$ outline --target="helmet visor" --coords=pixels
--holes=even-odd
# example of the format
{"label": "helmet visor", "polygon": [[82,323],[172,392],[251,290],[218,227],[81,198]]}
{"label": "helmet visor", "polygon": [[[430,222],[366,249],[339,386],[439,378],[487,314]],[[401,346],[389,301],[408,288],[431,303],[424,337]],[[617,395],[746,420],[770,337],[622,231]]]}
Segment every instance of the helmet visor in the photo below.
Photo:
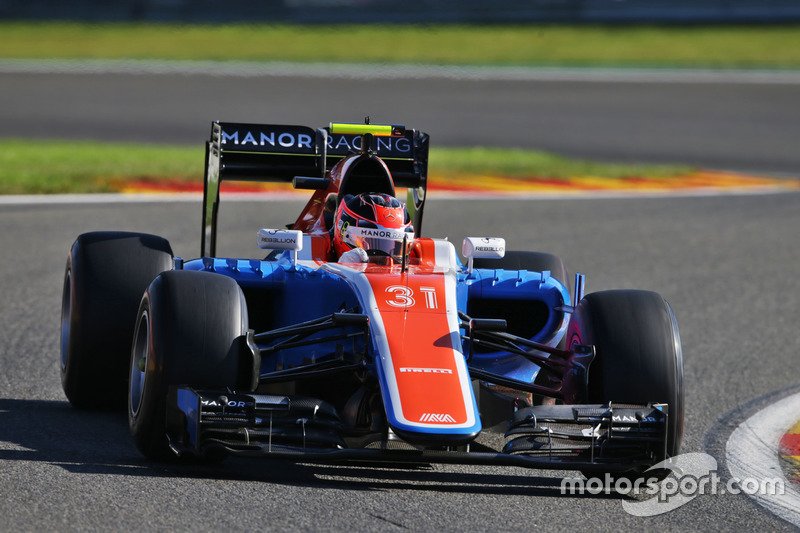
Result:
{"label": "helmet visor", "polygon": [[375,250],[385,253],[395,259],[400,259],[403,251],[403,241],[408,234],[402,230],[392,229],[373,228],[355,227],[351,226],[346,228],[346,234],[343,236],[345,241],[354,246],[362,248],[368,251]]}

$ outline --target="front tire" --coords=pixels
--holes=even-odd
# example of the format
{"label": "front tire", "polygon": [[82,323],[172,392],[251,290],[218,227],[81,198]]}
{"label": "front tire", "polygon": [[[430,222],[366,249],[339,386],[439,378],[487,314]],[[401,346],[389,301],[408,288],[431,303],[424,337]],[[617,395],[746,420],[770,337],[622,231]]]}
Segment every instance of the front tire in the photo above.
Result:
{"label": "front tire", "polygon": [[595,346],[596,356],[588,371],[588,402],[593,403],[617,403],[646,404],[650,402],[668,403],[668,419],[667,452],[670,457],[679,454],[684,426],[684,396],[682,350],[677,322],[669,305],[661,296],[654,292],[630,290],[614,290],[588,294],[580,303],[573,318],[568,335],[570,345],[586,344]]}
{"label": "front tire", "polygon": [[61,379],[64,392],[72,406],[85,409],[121,409],[124,405],[131,344],[138,305],[145,290],[156,275],[173,267],[173,256],[169,243],[163,238],[147,234],[123,232],[93,232],[80,235],[72,246],[66,264],[62,297],[61,330]]}
{"label": "front tire", "polygon": [[175,457],[169,447],[166,432],[167,391],[171,385],[185,385],[200,389],[250,389],[252,366],[248,366],[244,337],[248,328],[247,308],[242,291],[233,279],[217,274],[193,271],[173,271],[161,274],[152,282],[142,298],[137,317],[133,345],[130,356],[130,376],[128,400],[129,425],[137,448],[147,459],[164,461]]}

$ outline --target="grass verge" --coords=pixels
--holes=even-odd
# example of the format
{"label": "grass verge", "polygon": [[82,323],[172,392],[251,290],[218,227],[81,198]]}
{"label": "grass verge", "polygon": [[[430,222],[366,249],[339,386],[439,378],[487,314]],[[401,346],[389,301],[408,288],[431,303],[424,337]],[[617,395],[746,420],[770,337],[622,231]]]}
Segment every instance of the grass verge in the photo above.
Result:
{"label": "grass verge", "polygon": [[711,67],[718,68],[800,68],[800,25],[734,26],[601,26],[501,25],[484,26],[450,25],[425,26],[419,25],[337,25],[305,26],[281,25],[238,25],[100,24],[47,22],[41,23],[2,22],[0,26],[0,58],[37,59],[126,59],[390,63],[409,63],[442,65],[605,66]]}
{"label": "grass verge", "polygon": [[[0,140],[0,194],[43,194],[113,192],[124,189],[127,182],[175,182],[202,183],[204,162],[203,147],[162,146],[121,143],[105,143],[84,141]],[[620,178],[640,176],[671,178],[688,174],[695,169],[678,166],[639,166],[604,164],[575,160],[537,151],[479,148],[435,148],[431,150],[429,172],[432,178],[455,175],[465,180],[486,176],[500,176],[512,178],[541,177],[551,179],[566,179],[573,176],[592,176],[600,178]]]}

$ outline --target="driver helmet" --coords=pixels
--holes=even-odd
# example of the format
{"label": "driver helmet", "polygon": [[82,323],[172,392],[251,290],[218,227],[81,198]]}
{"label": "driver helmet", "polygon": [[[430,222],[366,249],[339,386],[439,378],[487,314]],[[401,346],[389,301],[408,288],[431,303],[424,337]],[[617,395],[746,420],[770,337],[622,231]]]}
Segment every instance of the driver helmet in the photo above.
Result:
{"label": "driver helmet", "polygon": [[363,193],[355,196],[346,195],[341,202],[336,214],[334,229],[333,245],[338,257],[354,248],[362,248],[371,256],[389,256],[400,262],[404,238],[412,239],[414,231],[407,208],[396,198],[386,193]]}

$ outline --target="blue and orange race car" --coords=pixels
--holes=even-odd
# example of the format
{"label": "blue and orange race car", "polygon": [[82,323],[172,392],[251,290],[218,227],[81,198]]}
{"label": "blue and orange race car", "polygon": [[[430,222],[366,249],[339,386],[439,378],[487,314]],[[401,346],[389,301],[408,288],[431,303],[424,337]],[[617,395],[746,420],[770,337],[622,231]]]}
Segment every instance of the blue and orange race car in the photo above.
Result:
{"label": "blue and orange race car", "polygon": [[[680,451],[684,415],[682,353],[677,324],[670,306],[656,292],[624,290],[585,294],[582,274],[569,280],[561,258],[541,252],[507,251],[500,236],[465,237],[460,256],[450,241],[423,236],[422,223],[426,196],[429,135],[397,125],[333,124],[325,128],[214,122],[207,146],[201,251],[198,259],[174,258],[169,242],[152,234],[98,231],[79,236],[71,248],[66,267],[62,311],[62,385],[74,406],[89,409],[126,404],[132,436],[143,455],[156,461],[182,457],[216,459],[229,455],[264,456],[306,462],[377,461],[497,464],[603,472],[640,472]],[[253,228],[263,260],[216,257],[220,183],[226,180],[283,181],[314,192],[296,220],[285,228]],[[406,189],[406,205],[397,199],[398,189]]]}

